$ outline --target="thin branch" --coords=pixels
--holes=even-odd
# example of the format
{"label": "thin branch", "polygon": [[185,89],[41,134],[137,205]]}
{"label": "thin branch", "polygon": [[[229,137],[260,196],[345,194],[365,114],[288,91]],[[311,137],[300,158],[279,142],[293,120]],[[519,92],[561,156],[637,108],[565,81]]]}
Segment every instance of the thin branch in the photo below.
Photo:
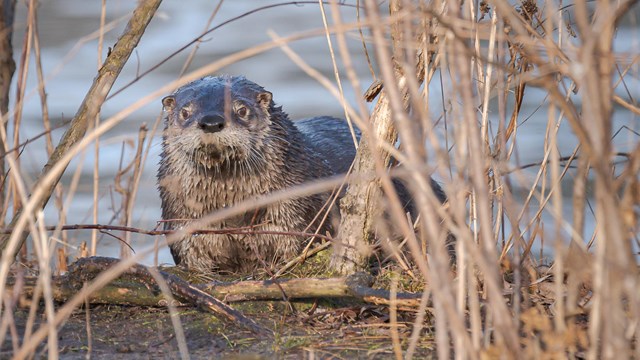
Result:
{"label": "thin branch", "polygon": [[[218,25],[204,32],[166,57],[156,64],[152,66],[147,70],[141,73],[132,80],[119,89],[112,93],[107,99],[108,100],[114,97],[138,81],[145,76],[154,71],[177,55],[191,46],[202,41],[202,38],[220,28],[238,20],[253,14],[278,7],[294,5],[299,6],[307,4],[317,4],[317,1],[290,1],[292,2],[287,2],[272,4],[256,8],[224,21]],[[357,7],[355,5],[340,3],[341,6],[352,7]],[[322,2],[326,4],[327,2]]]}
{"label": "thin branch", "polygon": [[[167,236],[180,232],[177,230],[148,230],[127,226],[112,225],[92,224],[77,224],[73,225],[64,225],[60,227],[54,226],[47,226],[43,228],[47,231],[53,231],[60,230],[64,231],[77,230],[99,230],[105,233],[111,231],[115,231],[144,234],[145,235],[156,236],[163,235]],[[301,237],[316,237],[324,240],[331,241],[332,237],[320,234],[301,232],[293,232],[261,230],[255,230],[250,227],[241,227],[239,228],[211,229],[199,229],[190,231],[191,234],[229,234],[268,235],[298,236]],[[0,234],[11,234],[14,230],[9,227],[0,229]]]}

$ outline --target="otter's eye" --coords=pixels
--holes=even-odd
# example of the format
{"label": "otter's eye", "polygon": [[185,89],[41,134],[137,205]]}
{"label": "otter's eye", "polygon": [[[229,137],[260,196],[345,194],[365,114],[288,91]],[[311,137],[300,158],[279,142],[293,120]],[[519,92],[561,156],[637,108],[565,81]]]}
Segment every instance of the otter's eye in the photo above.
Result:
{"label": "otter's eye", "polygon": [[241,118],[246,118],[247,114],[248,116],[249,110],[244,106],[238,106],[236,110],[236,114]]}
{"label": "otter's eye", "polygon": [[188,119],[190,115],[190,114],[188,110],[183,108],[182,110],[181,108],[181,115],[184,120]]}

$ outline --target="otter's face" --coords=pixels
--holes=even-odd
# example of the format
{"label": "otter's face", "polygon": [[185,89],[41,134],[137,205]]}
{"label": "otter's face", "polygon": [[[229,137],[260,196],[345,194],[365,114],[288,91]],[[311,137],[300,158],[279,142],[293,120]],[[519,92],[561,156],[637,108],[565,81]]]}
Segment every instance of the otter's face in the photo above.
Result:
{"label": "otter's face", "polygon": [[272,94],[261,87],[243,78],[223,77],[208,77],[193,82],[179,89],[173,94],[164,98],[162,102],[166,113],[165,150],[169,153],[176,151],[206,168],[213,168],[226,162],[230,164],[249,161],[250,157],[259,155],[266,128],[270,126],[269,111],[272,100]]}

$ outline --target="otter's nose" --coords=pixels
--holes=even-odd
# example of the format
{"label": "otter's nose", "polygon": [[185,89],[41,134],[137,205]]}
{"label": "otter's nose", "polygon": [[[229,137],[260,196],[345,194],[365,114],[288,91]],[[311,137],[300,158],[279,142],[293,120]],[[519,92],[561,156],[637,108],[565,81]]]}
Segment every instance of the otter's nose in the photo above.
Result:
{"label": "otter's nose", "polygon": [[217,115],[207,115],[198,120],[198,127],[205,132],[209,133],[213,133],[221,131],[224,127],[225,120],[224,117]]}

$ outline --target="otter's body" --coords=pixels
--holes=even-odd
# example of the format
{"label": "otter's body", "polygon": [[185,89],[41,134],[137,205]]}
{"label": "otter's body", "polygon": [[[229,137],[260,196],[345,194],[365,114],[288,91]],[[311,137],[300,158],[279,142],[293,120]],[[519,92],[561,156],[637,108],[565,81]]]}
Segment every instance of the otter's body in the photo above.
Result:
{"label": "otter's body", "polygon": [[[162,100],[167,114],[158,178],[158,182],[162,203],[162,218],[168,220],[165,229],[178,229],[219,209],[232,206],[244,200],[262,197],[273,192],[346,171],[356,153],[347,124],[338,119],[324,117],[292,122],[282,110],[273,103],[271,94],[258,85],[241,77],[204,77],[185,86]],[[187,236],[169,245],[175,262],[191,269],[207,272],[217,271],[247,272],[259,267],[298,255],[304,240],[299,236],[259,234],[204,234]],[[253,231],[294,232],[313,232],[318,228],[312,221],[325,202],[326,195],[319,194],[310,196],[282,201],[232,219],[208,225],[209,229],[224,229],[251,226]]]}

